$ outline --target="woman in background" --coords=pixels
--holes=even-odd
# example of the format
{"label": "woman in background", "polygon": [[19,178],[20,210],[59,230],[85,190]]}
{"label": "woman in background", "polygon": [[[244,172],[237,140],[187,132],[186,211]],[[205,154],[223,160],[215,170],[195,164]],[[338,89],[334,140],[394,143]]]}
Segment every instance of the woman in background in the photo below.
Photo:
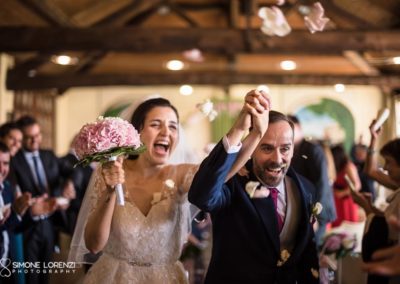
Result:
{"label": "woman in background", "polygon": [[335,165],[336,173],[337,173],[335,182],[333,184],[334,196],[337,214],[337,219],[332,223],[332,227],[336,227],[340,225],[344,220],[348,221],[357,222],[358,220],[358,208],[351,195],[351,190],[345,179],[346,174],[348,176],[354,185],[356,191],[359,191],[361,187],[361,183],[358,174],[356,166],[354,164],[349,158],[345,151],[343,145],[336,145],[331,148],[332,153]]}

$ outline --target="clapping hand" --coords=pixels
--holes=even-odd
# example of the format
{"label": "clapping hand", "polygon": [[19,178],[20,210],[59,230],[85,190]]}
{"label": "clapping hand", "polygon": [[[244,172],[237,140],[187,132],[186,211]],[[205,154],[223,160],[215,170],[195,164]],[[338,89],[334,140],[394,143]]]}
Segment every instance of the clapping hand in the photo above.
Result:
{"label": "clapping hand", "polygon": [[31,215],[34,216],[47,215],[54,212],[57,208],[57,203],[55,198],[48,198],[48,194],[44,194],[36,198],[36,202],[30,207]]}
{"label": "clapping hand", "polygon": [[15,200],[12,205],[13,210],[20,216],[23,216],[26,212],[29,207],[32,203],[32,199],[33,200],[30,192],[23,192],[25,193],[20,193],[16,196]]}

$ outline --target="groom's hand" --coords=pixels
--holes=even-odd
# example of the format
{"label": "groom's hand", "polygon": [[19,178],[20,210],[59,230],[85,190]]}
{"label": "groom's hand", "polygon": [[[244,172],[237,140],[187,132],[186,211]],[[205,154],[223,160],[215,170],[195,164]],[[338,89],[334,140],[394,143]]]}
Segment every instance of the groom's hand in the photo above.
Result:
{"label": "groom's hand", "polygon": [[257,133],[262,137],[266,131],[268,127],[269,117],[269,110],[271,109],[270,96],[266,92],[262,91],[253,90],[247,94],[245,98],[246,106],[248,111],[251,116],[251,132]]}

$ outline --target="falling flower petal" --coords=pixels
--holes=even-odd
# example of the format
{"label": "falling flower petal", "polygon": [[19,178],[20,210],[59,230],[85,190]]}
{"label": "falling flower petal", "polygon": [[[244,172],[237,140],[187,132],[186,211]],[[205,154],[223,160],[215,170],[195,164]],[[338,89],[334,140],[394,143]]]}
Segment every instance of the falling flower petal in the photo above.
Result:
{"label": "falling flower petal", "polygon": [[304,17],[305,23],[305,24],[310,31],[311,33],[315,33],[317,31],[322,31],[325,27],[325,25],[329,22],[329,18],[324,17],[324,9],[321,4],[320,2],[316,2],[312,7],[309,14],[308,15]]}
{"label": "falling flower petal", "polygon": [[217,117],[218,113],[215,109],[214,111],[214,106],[212,102],[208,99],[201,103],[196,105],[197,109],[198,109],[211,121],[212,121]]}
{"label": "falling flower petal", "polygon": [[204,60],[204,58],[202,52],[198,49],[196,48],[192,48],[194,49],[187,50],[183,52],[183,56],[188,60],[189,60],[193,62],[203,62]]}
{"label": "falling flower petal", "polygon": [[272,8],[263,7],[259,9],[258,16],[264,20],[261,27],[261,31],[266,34],[270,36],[276,35],[281,37],[285,36],[290,33],[291,29],[282,11],[277,7],[273,6]]}
{"label": "falling flower petal", "polygon": [[165,180],[164,184],[168,187],[166,188],[173,189],[175,186],[175,184],[173,180],[171,179],[166,179],[168,180]]}
{"label": "falling flower petal", "polygon": [[285,0],[277,0],[276,5],[281,6],[285,4]]}

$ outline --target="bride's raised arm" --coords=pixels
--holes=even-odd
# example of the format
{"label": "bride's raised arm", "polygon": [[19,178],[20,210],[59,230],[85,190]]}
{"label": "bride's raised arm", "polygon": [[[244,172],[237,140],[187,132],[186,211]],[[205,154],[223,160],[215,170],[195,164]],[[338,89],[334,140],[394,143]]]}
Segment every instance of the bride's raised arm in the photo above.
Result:
{"label": "bride's raised arm", "polygon": [[[102,188],[98,194],[98,199],[94,209],[89,216],[85,229],[84,238],[87,249],[92,253],[97,253],[103,249],[107,242],[110,234],[111,223],[114,209],[116,202],[116,196],[114,188],[115,184],[123,184],[125,180],[124,173],[122,166],[122,160],[121,158],[116,161],[111,163],[106,163],[101,166],[101,175],[98,170],[96,174],[100,175],[99,179],[103,181],[98,183],[97,186]],[[119,168],[121,170],[115,171],[115,167]],[[114,168],[110,168],[112,164]]]}

